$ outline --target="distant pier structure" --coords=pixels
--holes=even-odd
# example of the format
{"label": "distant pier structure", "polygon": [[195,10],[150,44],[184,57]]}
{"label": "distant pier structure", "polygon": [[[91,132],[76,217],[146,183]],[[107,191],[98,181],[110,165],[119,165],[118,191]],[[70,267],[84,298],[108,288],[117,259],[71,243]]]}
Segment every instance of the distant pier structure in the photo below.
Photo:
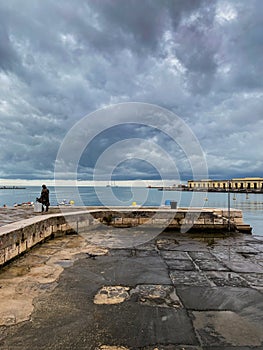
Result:
{"label": "distant pier structure", "polygon": [[263,178],[257,177],[246,177],[244,178],[234,178],[230,180],[213,180],[209,179],[199,180],[188,180],[188,189],[193,191],[197,190],[204,191],[227,191],[229,190],[235,192],[235,191],[240,192],[263,192]]}

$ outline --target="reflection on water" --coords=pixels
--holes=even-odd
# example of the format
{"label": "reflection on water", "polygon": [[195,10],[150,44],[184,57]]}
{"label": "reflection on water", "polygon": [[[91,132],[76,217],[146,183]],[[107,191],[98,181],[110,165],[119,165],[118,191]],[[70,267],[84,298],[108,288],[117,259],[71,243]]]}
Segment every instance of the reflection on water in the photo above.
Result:
{"label": "reflection on water", "polygon": [[252,210],[263,210],[263,202],[254,202],[256,201],[250,202],[252,201],[247,200],[247,202],[242,202],[238,203],[236,207],[241,209]]}

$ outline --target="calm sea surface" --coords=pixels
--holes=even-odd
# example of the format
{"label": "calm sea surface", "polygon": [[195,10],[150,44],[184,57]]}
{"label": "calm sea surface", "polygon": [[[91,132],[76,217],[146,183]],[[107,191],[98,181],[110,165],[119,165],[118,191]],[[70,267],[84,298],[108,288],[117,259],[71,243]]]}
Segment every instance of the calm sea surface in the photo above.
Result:
{"label": "calm sea surface", "polygon": [[[94,206],[98,205],[113,206],[129,206],[135,201],[137,205],[148,206],[160,206],[164,205],[166,200],[172,200],[177,201],[179,207],[216,207],[227,208],[228,204],[228,193],[208,193],[172,191],[159,191],[156,189],[151,189],[139,187],[58,187],[57,188],[49,187],[50,191],[50,197],[51,205],[56,205],[63,200],[69,201],[74,199],[75,205],[81,205]],[[231,207],[243,210],[244,221],[252,226],[254,235],[263,235],[263,194],[251,194],[247,195],[242,193],[236,194],[230,193]],[[0,206],[6,205],[12,207],[15,203],[20,204],[24,202],[33,202],[40,195],[41,187],[28,187],[25,189],[0,189]]]}

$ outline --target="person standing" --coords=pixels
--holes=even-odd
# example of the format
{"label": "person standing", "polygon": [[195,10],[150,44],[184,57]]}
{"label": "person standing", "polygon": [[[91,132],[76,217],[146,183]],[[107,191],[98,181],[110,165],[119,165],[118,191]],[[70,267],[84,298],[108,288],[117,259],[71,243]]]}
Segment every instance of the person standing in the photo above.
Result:
{"label": "person standing", "polygon": [[42,204],[42,213],[44,210],[44,205],[46,208],[46,212],[48,212],[48,209],[50,205],[49,198],[49,190],[44,183],[42,186],[41,196],[40,197],[40,201]]}

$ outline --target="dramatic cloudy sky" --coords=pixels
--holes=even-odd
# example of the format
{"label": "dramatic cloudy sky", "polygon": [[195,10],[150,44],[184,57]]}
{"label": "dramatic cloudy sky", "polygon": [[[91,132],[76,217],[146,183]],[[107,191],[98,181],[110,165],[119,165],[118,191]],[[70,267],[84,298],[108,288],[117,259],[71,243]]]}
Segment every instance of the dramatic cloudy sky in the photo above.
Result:
{"label": "dramatic cloudy sky", "polygon": [[[255,0],[72,0],[0,0],[0,179],[52,179],[58,150],[69,130],[86,115],[98,109],[114,104],[128,102],[139,102],[157,105],[174,113],[181,118],[196,136],[204,153],[211,178],[220,178],[242,176],[263,176],[262,152],[263,142],[262,64],[263,60],[263,0]],[[171,140],[165,135],[150,127],[131,124],[124,125],[112,112],[107,117],[121,125],[101,132],[84,151],[79,163],[79,178],[91,179],[96,162],[105,150],[107,155],[99,172],[103,179],[103,171],[107,174],[110,163],[116,163],[115,175],[119,179],[157,178],[164,167],[168,178],[178,177],[170,166],[172,157],[182,180],[191,177],[189,154],[183,156],[184,150],[171,147]],[[96,113],[90,117],[89,130],[100,123],[100,116]],[[134,142],[127,143],[128,138],[134,138]],[[118,153],[119,163],[114,159]],[[107,152],[108,147],[113,147],[111,152]]]}

